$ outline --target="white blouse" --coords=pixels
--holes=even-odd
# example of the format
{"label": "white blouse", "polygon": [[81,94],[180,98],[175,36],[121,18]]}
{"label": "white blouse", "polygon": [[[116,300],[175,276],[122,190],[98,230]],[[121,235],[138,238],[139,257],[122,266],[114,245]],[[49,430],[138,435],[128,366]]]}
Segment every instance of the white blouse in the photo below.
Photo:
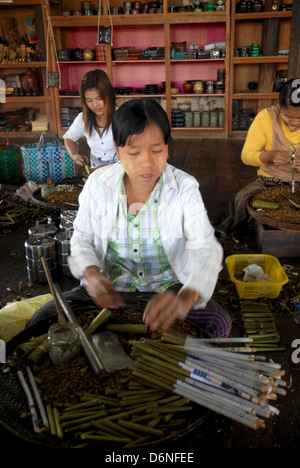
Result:
{"label": "white blouse", "polygon": [[90,135],[86,132],[84,128],[83,113],[81,112],[75,119],[70,127],[63,137],[65,139],[69,139],[76,142],[82,137],[85,136],[87,141],[87,143],[90,148],[90,158],[91,168],[96,167],[104,163],[111,163],[116,162],[116,153],[113,141],[112,129],[111,125],[102,135],[102,137],[97,133],[95,129],[92,130],[92,134]]}

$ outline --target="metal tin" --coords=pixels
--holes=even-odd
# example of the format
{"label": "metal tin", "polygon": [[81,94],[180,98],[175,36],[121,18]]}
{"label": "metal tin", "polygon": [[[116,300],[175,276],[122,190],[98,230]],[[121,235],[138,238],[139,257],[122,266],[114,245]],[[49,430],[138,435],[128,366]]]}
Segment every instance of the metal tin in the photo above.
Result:
{"label": "metal tin", "polygon": [[39,260],[42,256],[46,258],[51,258],[55,256],[55,242],[54,238],[50,236],[45,236],[47,237],[37,239],[33,237],[26,240],[25,243],[25,253],[27,258]]}
{"label": "metal tin", "polygon": [[72,221],[75,219],[78,211],[77,210],[73,210],[63,209],[62,210],[60,214],[61,221],[67,220]]}
{"label": "metal tin", "polygon": [[209,111],[203,111],[201,116],[202,122],[202,127],[209,127],[210,121],[210,115]]}
{"label": "metal tin", "polygon": [[59,49],[61,50],[57,50],[58,58],[59,61],[69,61],[70,59],[70,49]]}
{"label": "metal tin", "polygon": [[204,90],[204,85],[203,81],[194,81],[193,86],[193,92],[196,94],[202,94]]}
{"label": "metal tin", "polygon": [[[49,217],[38,221],[37,220],[35,225],[28,229],[28,233],[31,238],[35,238],[35,239],[49,236],[53,236],[56,234],[57,230],[56,226],[52,223],[52,219],[53,218]],[[44,222],[47,221],[47,223]]]}
{"label": "metal tin", "polygon": [[184,112],[185,122],[185,127],[193,127],[193,112],[189,111],[190,112]]}
{"label": "metal tin", "polygon": [[201,112],[197,111],[194,111],[193,114],[193,126],[196,127],[200,127],[201,125]]}
{"label": "metal tin", "polygon": [[210,111],[210,127],[214,127],[212,128],[218,127],[218,112],[216,111]]}
{"label": "metal tin", "polygon": [[63,231],[56,234],[54,238],[56,243],[56,249],[57,255],[69,255],[70,253],[70,236],[68,236],[67,232]]}
{"label": "metal tin", "polygon": [[212,81],[205,81],[205,85],[204,87],[205,93],[209,94],[213,94],[214,92],[214,82]]}
{"label": "metal tin", "polygon": [[84,1],[80,2],[81,4],[81,10],[86,10],[91,8],[91,2],[89,1]]}
{"label": "metal tin", "polygon": [[81,16],[82,15],[82,11],[80,10],[74,10],[72,13],[73,16]]}
{"label": "metal tin", "polygon": [[67,276],[71,277],[72,275],[68,263],[68,258],[70,254],[70,240],[73,232],[62,231],[57,234],[54,238],[56,243],[57,263],[58,268],[60,272],[63,276]]}
{"label": "metal tin", "polygon": [[217,70],[217,81],[220,82],[224,82],[225,80],[225,69],[223,68]]}
{"label": "metal tin", "polygon": [[73,221],[67,220],[65,220],[61,222],[60,227],[62,230],[66,232],[69,237],[71,237],[72,233],[73,233],[74,229]]}
{"label": "metal tin", "polygon": [[[47,278],[45,273],[44,270],[30,269],[28,266],[27,269],[27,273],[29,282],[34,283],[45,283],[47,282]],[[52,278],[55,278],[56,274],[56,267],[54,268],[49,268],[49,272]]]}
{"label": "metal tin", "polygon": [[64,10],[62,13],[64,17],[71,16],[72,14],[73,13],[69,10]]}
{"label": "metal tin", "polygon": [[94,49],[83,49],[83,60],[86,61],[90,61],[94,60],[95,56],[95,52]]}
{"label": "metal tin", "polygon": [[28,278],[30,282],[35,282],[42,283],[47,282],[47,278],[40,258],[44,257],[45,258],[49,267],[50,272],[54,277],[56,270],[56,260],[55,241],[53,237],[47,236],[48,237],[39,238],[37,239],[33,237],[29,238],[25,243],[25,253],[27,266],[27,270]]}
{"label": "metal tin", "polygon": [[[33,271],[39,271],[43,272],[44,270],[43,265],[41,259],[32,259],[26,256],[26,262],[27,268]],[[53,257],[47,258],[46,261],[48,265],[49,269],[55,269],[56,265],[56,258],[55,256]]]}
{"label": "metal tin", "polygon": [[214,83],[214,92],[217,94],[224,94],[225,92],[225,82],[221,81],[218,81]]}
{"label": "metal tin", "polygon": [[83,59],[83,53],[82,49],[78,48],[74,49],[71,49],[71,60],[76,61],[82,61]]}
{"label": "metal tin", "polygon": [[218,126],[220,127],[224,127],[225,123],[225,112],[223,111],[219,111],[218,122]]}

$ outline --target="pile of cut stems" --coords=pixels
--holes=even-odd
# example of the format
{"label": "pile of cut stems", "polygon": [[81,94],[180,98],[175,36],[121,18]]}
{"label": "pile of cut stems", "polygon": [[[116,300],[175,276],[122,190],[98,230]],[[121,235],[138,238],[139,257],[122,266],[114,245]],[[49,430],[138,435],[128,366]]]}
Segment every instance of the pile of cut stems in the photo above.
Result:
{"label": "pile of cut stems", "polygon": [[[201,344],[201,339],[190,337],[189,346],[176,345],[172,343],[167,343],[168,336],[173,339],[170,333],[165,333],[164,338],[165,342],[145,339],[131,344],[137,356],[134,364],[133,376],[142,382],[155,385],[163,389],[170,388],[174,394],[183,396],[198,404],[254,429],[265,427],[265,419],[280,412],[269,402],[277,399],[277,395],[285,395],[284,387],[286,383],[281,379],[285,372],[281,370],[281,366],[270,362],[266,362],[264,357],[220,349],[215,344],[223,340],[205,339]],[[241,342],[245,342],[245,338],[241,338]],[[230,339],[226,338],[227,342],[230,343]],[[238,339],[233,339],[236,343]]]}
{"label": "pile of cut stems", "polygon": [[194,408],[187,397],[171,394],[160,388],[153,388],[135,381],[130,381],[127,390],[108,389],[102,394],[97,395],[85,394],[79,403],[73,404],[64,403],[53,405],[48,404],[46,408],[52,435],[62,440],[71,438],[83,441],[77,447],[85,446],[86,443],[97,442],[117,443],[124,447],[135,447],[170,436],[172,432],[185,428],[187,423],[187,414]]}
{"label": "pile of cut stems", "polygon": [[253,346],[260,351],[282,351],[286,349],[277,345],[280,341],[280,336],[277,329],[273,313],[269,310],[269,305],[265,303],[243,301],[240,306],[244,325],[247,336],[252,338]]}

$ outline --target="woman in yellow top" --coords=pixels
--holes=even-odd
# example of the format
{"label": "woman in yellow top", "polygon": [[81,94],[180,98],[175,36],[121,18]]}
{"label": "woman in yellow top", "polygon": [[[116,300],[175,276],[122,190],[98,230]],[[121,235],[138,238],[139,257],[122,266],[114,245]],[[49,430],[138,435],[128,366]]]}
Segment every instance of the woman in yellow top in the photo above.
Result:
{"label": "woman in yellow top", "polygon": [[248,185],[235,195],[230,208],[230,217],[225,220],[218,228],[225,230],[236,225],[247,218],[246,201],[250,194],[264,185],[266,186],[277,185],[288,185],[292,183],[292,170],[294,167],[294,177],[295,185],[300,184],[300,79],[291,79],[284,84],[280,92],[279,99],[279,103],[263,110],[258,113],[250,127],[242,150],[241,157],[244,164],[252,166],[258,167],[257,176],[257,180]]}

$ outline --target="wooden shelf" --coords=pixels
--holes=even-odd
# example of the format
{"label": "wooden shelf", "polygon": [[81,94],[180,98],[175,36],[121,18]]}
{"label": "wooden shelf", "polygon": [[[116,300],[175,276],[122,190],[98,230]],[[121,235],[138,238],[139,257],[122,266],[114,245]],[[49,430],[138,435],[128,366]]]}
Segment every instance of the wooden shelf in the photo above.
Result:
{"label": "wooden shelf", "polygon": [[209,58],[205,59],[178,59],[176,60],[172,59],[171,58],[170,63],[174,64],[175,63],[185,63],[190,62],[194,63],[209,62],[219,62],[223,61],[224,62],[226,58]]}
{"label": "wooden shelf", "polygon": [[234,57],[231,62],[235,65],[257,64],[266,63],[288,63],[289,59],[289,56],[285,55],[280,55],[276,56],[268,56],[248,57]]}
{"label": "wooden shelf", "polygon": [[234,16],[236,21],[251,20],[255,20],[274,19],[278,18],[285,19],[283,18],[290,19],[292,16],[292,11],[264,11],[266,12],[252,13],[233,13]]}
{"label": "wooden shelf", "polygon": [[[110,26],[110,20],[114,26],[131,25],[139,26],[147,24],[148,25],[155,24],[153,25],[178,24],[182,23],[184,18],[184,23],[209,23],[226,21],[227,17],[226,12],[222,11],[214,12],[207,12],[195,13],[191,12],[183,13],[160,13],[150,14],[128,15],[112,15],[111,17],[108,15],[101,15],[101,25]],[[98,27],[98,18],[97,14],[92,16],[72,16],[68,17],[60,16],[52,16],[51,19],[52,27],[68,28],[77,27]]]}
{"label": "wooden shelf", "polygon": [[[230,39],[230,58],[229,72],[231,78],[229,84],[228,127],[228,136],[237,137],[245,137],[248,131],[236,130],[232,130],[233,122],[233,118],[237,118],[238,115],[233,116],[234,107],[233,103],[236,99],[242,107],[251,107],[254,114],[258,113],[262,108],[267,107],[279,99],[279,92],[273,92],[275,77],[278,70],[289,68],[289,55],[279,55],[277,51],[290,49],[290,32],[291,22],[293,11],[268,11],[248,13],[236,13],[236,6],[239,0],[231,0]],[[261,55],[257,57],[235,57],[234,52],[236,48],[253,43],[257,43],[265,55]],[[263,90],[263,92],[255,91],[251,93],[248,89],[248,83],[254,80],[259,85],[257,89]],[[240,101],[250,101],[244,104]],[[274,38],[272,33],[274,29]]]}
{"label": "wooden shelf", "polygon": [[222,132],[224,131],[224,127],[172,127],[172,131],[186,130],[187,131],[205,131],[205,132],[209,131],[218,132]]}
{"label": "wooden shelf", "polygon": [[6,97],[6,102],[9,103],[19,103],[21,104],[25,102],[34,103],[41,103],[52,102],[52,97],[50,96],[10,96]]}
{"label": "wooden shelf", "polygon": [[30,68],[45,68],[46,66],[46,62],[22,62],[18,63],[0,63],[0,69],[7,69]]}
{"label": "wooden shelf", "polygon": [[254,93],[248,92],[244,92],[246,93],[240,92],[237,92],[233,93],[233,99],[244,100],[272,99],[273,100],[278,99],[279,94],[278,92],[266,93],[252,92]]}

